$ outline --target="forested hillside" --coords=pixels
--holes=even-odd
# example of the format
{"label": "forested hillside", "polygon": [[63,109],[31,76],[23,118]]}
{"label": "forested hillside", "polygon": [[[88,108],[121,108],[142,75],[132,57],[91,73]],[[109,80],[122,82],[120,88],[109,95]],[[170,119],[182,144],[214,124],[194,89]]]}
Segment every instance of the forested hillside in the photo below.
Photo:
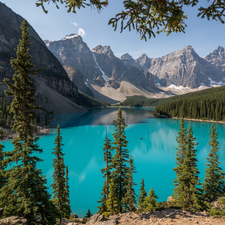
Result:
{"label": "forested hillside", "polygon": [[155,107],[155,113],[162,115],[166,115],[170,117],[180,117],[184,116],[186,118],[202,119],[220,121],[225,120],[225,86],[221,87],[208,89],[202,91],[190,93],[183,95],[170,98],[165,102],[161,103]]}

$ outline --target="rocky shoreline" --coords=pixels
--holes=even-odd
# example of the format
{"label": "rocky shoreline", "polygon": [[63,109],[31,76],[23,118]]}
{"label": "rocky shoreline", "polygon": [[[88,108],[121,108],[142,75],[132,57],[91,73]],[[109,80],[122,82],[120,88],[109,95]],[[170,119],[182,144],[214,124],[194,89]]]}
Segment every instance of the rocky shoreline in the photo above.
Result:
{"label": "rocky shoreline", "polygon": [[[224,121],[220,121],[208,120],[197,119],[189,118],[184,118],[184,120],[194,121],[201,122],[205,122],[216,123],[220,123],[225,124],[225,122]],[[180,119],[182,118],[176,117],[170,117],[173,119]]]}
{"label": "rocky shoreline", "polygon": [[[88,225],[177,225],[219,225],[225,225],[225,222],[223,218],[215,218],[208,215],[206,211],[202,212],[194,212],[186,211],[178,209],[169,208],[160,211],[152,212],[148,212],[139,214],[132,212],[121,213],[111,216],[107,218],[99,214],[94,215],[85,223]],[[26,219],[19,217],[13,216],[8,218],[0,219],[0,224],[9,224],[7,223],[15,224],[28,225]],[[79,225],[83,224],[81,218],[74,219],[72,223],[70,220],[63,218],[62,225]]]}

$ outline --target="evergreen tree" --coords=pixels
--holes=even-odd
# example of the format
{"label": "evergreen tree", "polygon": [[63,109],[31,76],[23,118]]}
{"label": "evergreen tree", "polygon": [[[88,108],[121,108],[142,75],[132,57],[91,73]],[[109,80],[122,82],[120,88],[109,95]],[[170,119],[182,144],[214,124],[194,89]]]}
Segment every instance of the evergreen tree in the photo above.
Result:
{"label": "evergreen tree", "polygon": [[139,189],[140,193],[138,197],[138,209],[139,211],[143,211],[143,203],[147,195],[145,188],[144,181],[144,179],[142,178],[140,190]]}
{"label": "evergreen tree", "polygon": [[143,205],[144,211],[149,212],[154,211],[159,207],[159,203],[156,200],[158,197],[155,193],[153,188],[151,188],[149,192],[147,197],[145,199],[143,203]]}
{"label": "evergreen tree", "polygon": [[57,135],[55,141],[55,147],[53,152],[51,153],[55,155],[55,157],[53,160],[53,165],[54,169],[53,176],[53,184],[51,184],[53,194],[53,198],[52,200],[53,202],[56,206],[60,213],[60,223],[61,223],[63,216],[68,214],[68,206],[69,208],[68,202],[67,187],[67,182],[65,174],[65,170],[66,168],[64,162],[64,157],[62,157],[66,154],[62,152],[62,146],[65,144],[62,144],[62,137],[60,133],[60,127],[58,124],[57,129]]}
{"label": "evergreen tree", "polygon": [[66,166],[66,178],[65,176],[66,184],[66,206],[65,204],[66,213],[64,215],[65,218],[69,218],[71,213],[70,200],[69,184],[69,180],[68,175],[69,171],[68,170],[68,166]]}
{"label": "evergreen tree", "polygon": [[183,192],[183,185],[179,178],[181,178],[180,177],[182,173],[183,165],[185,154],[187,142],[187,129],[185,129],[185,123],[183,118],[182,117],[179,129],[178,135],[176,138],[177,143],[178,141],[178,146],[176,154],[176,158],[175,158],[177,166],[173,169],[175,171],[177,178],[173,181],[175,186],[173,195],[175,199],[178,204],[183,201],[182,196],[179,194]]}
{"label": "evergreen tree", "polygon": [[104,185],[102,189],[100,200],[101,201],[97,201],[97,203],[101,203],[101,205],[97,206],[99,210],[98,211],[99,214],[104,214],[104,212],[107,212],[107,207],[106,203],[107,197],[106,192],[107,194],[106,186],[107,188],[106,182],[105,180]]}
{"label": "evergreen tree", "polygon": [[182,191],[179,192],[178,195],[179,202],[183,209],[191,210],[194,211],[198,211],[202,209],[202,204],[201,200],[200,191],[198,187],[196,187],[200,185],[200,180],[198,176],[199,172],[197,168],[196,150],[195,148],[198,144],[193,136],[192,130],[190,125],[188,126],[186,152],[185,150],[184,160],[181,169],[182,171],[177,178]]}
{"label": "evergreen tree", "polygon": [[0,144],[0,191],[2,187],[4,187],[7,182],[7,177],[6,179],[5,173],[6,165],[4,164],[5,152],[3,151],[4,145]]}
{"label": "evergreen tree", "polygon": [[101,169],[101,171],[103,174],[103,178],[105,178],[104,187],[103,185],[100,201],[97,202],[102,204],[99,207],[98,205],[99,210],[98,212],[102,214],[104,212],[107,210],[106,203],[107,198],[109,193],[109,183],[110,177],[111,171],[110,173],[111,167],[111,161],[112,157],[111,152],[111,143],[110,145],[111,140],[109,138],[108,140],[107,132],[106,130],[106,136],[104,141],[104,143],[105,141],[103,150],[104,154],[105,168]]}
{"label": "evergreen tree", "polygon": [[89,208],[88,211],[85,216],[85,218],[89,218],[93,215],[92,214],[90,210]]}
{"label": "evergreen tree", "polygon": [[210,136],[210,140],[208,144],[210,147],[211,145],[210,153],[208,154],[209,158],[207,158],[207,162],[206,165],[207,167],[205,171],[206,172],[204,181],[202,185],[202,189],[204,198],[205,200],[210,202],[214,201],[219,197],[217,196],[222,196],[224,195],[225,187],[225,175],[222,169],[219,165],[221,164],[219,160],[219,157],[217,153],[219,148],[219,144],[217,140],[218,137],[214,123],[211,128]]}
{"label": "evergreen tree", "polygon": [[127,185],[126,181],[128,180],[128,168],[127,164],[129,159],[129,150],[127,149],[127,145],[128,141],[126,140],[125,131],[124,132],[126,125],[124,120],[122,117],[122,111],[120,107],[117,113],[117,119],[115,125],[115,133],[113,134],[114,142],[111,144],[115,145],[111,148],[114,150],[115,148],[115,154],[112,159],[112,167],[113,169],[112,176],[115,183],[116,193],[117,193],[118,205],[119,212],[123,212],[123,198],[125,198],[126,192],[125,186]]}
{"label": "evergreen tree", "polygon": [[40,169],[36,169],[36,164],[41,161],[37,156],[37,154],[42,152],[37,143],[39,137],[33,137],[30,125],[34,115],[34,111],[40,109],[35,104],[34,96],[35,92],[30,75],[36,76],[39,70],[35,69],[32,63],[32,56],[29,55],[29,27],[28,22],[24,20],[21,27],[22,33],[22,37],[17,48],[17,58],[12,58],[10,62],[15,72],[13,78],[14,84],[7,79],[3,80],[7,84],[10,91],[6,91],[7,95],[14,97],[12,102],[10,112],[14,113],[15,122],[13,129],[19,136],[13,140],[14,150],[6,152],[6,158],[3,164],[9,168],[6,172],[6,176],[8,180],[6,185],[1,189],[0,198],[0,204],[4,209],[4,216],[18,215],[26,218],[29,224],[39,218],[40,218],[42,224],[55,224],[57,215],[57,210],[50,200],[50,196],[47,190],[46,184],[47,182]]}
{"label": "evergreen tree", "polygon": [[125,187],[126,191],[125,197],[123,199],[123,203],[125,207],[129,212],[137,210],[136,209],[136,194],[134,189],[134,185],[137,185],[134,182],[133,174],[136,173],[136,168],[135,168],[132,156],[130,154],[129,167],[127,177],[127,179],[126,183],[127,183]]}
{"label": "evergreen tree", "polygon": [[111,214],[115,214],[119,212],[118,204],[118,200],[117,195],[116,186],[113,178],[111,178],[110,181],[110,191],[108,197],[106,201],[107,212],[103,213],[103,215],[107,216]]}

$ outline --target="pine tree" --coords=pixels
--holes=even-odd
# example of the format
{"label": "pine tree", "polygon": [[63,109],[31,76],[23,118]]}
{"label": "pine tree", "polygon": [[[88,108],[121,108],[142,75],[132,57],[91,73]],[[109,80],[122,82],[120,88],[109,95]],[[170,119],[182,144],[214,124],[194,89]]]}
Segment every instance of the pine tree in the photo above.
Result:
{"label": "pine tree", "polygon": [[117,195],[116,186],[113,178],[111,178],[110,181],[110,191],[108,197],[106,201],[107,212],[103,213],[103,215],[107,216],[111,214],[115,214],[119,212],[118,204],[118,200]]}
{"label": "pine tree", "polygon": [[69,184],[69,179],[68,175],[69,171],[68,170],[68,166],[66,166],[66,178],[65,176],[66,184],[66,202],[65,206],[66,212],[64,215],[65,218],[69,218],[71,213],[70,200]]}
{"label": "pine tree", "polygon": [[159,207],[159,203],[156,200],[158,197],[155,193],[153,188],[151,188],[149,192],[147,197],[145,199],[143,203],[143,205],[144,211],[149,212],[154,211]]}
{"label": "pine tree", "polygon": [[138,185],[134,182],[133,174],[136,173],[136,168],[135,168],[132,156],[130,154],[129,167],[127,177],[125,189],[126,189],[126,193],[124,199],[123,197],[123,202],[124,206],[129,212],[137,210],[136,209],[136,194],[134,189],[134,185]]}
{"label": "pine tree", "polygon": [[98,212],[102,214],[104,212],[107,210],[106,206],[106,202],[109,192],[109,183],[111,172],[110,173],[111,167],[111,161],[112,157],[111,152],[111,143],[110,145],[111,140],[109,138],[108,140],[107,132],[106,130],[106,136],[104,141],[104,143],[105,141],[103,150],[104,154],[105,168],[101,169],[101,171],[103,174],[103,178],[105,178],[104,187],[103,185],[100,201],[97,202],[102,204],[99,207],[98,205],[99,210]]}
{"label": "pine tree", "polygon": [[217,153],[219,148],[219,144],[217,140],[218,138],[215,126],[214,127],[214,123],[211,128],[211,132],[209,132],[210,136],[210,140],[208,144],[210,147],[211,145],[210,153],[208,154],[209,158],[207,158],[207,162],[206,165],[207,167],[205,171],[206,172],[204,181],[202,185],[202,188],[204,200],[211,202],[216,200],[219,196],[223,196],[225,192],[225,175],[222,169],[219,165],[221,164],[219,160],[219,157]]}
{"label": "pine tree", "polygon": [[202,204],[201,200],[200,191],[198,187],[196,187],[200,185],[200,180],[198,176],[199,172],[197,168],[197,164],[196,151],[195,146],[197,146],[196,140],[193,136],[192,130],[190,124],[188,127],[187,138],[187,142],[184,160],[182,166],[182,172],[179,176],[178,179],[180,183],[178,184],[182,187],[181,188],[182,191],[178,193],[179,202],[183,209],[191,210],[194,211],[198,211],[202,209]]}
{"label": "pine tree", "polygon": [[178,204],[183,201],[182,196],[179,194],[183,192],[183,184],[181,180],[180,181],[180,177],[182,173],[184,159],[186,150],[187,140],[187,129],[185,129],[185,123],[183,118],[182,117],[179,129],[178,135],[176,138],[177,143],[178,141],[178,146],[176,154],[176,158],[175,158],[177,166],[173,169],[175,171],[176,175],[176,179],[173,181],[175,186],[173,195],[175,199]]}
{"label": "pine tree", "polygon": [[58,124],[57,129],[57,135],[55,139],[55,147],[53,152],[51,153],[55,155],[55,157],[53,160],[53,165],[54,169],[53,176],[53,184],[51,184],[53,196],[52,202],[53,201],[60,213],[60,225],[64,215],[67,215],[68,211],[67,187],[66,189],[67,183],[65,174],[65,170],[66,168],[64,162],[64,157],[62,157],[66,154],[62,152],[62,146],[65,144],[62,144],[62,137],[60,133],[60,127]]}
{"label": "pine tree", "polygon": [[138,209],[139,211],[143,211],[143,203],[147,195],[145,188],[144,179],[142,179],[141,184],[140,191],[139,189],[140,193],[138,197]]}
{"label": "pine tree", "polygon": [[117,193],[118,205],[119,212],[123,212],[123,198],[125,197],[126,191],[125,186],[127,185],[126,182],[128,179],[128,168],[127,164],[129,159],[129,150],[127,149],[127,145],[128,141],[126,139],[125,133],[125,129],[126,125],[124,120],[122,117],[122,111],[120,107],[117,113],[117,119],[115,125],[115,133],[113,134],[114,142],[111,144],[115,145],[111,148],[114,150],[115,148],[115,154],[112,159],[112,167],[113,169],[112,176],[115,183],[116,193]]}
{"label": "pine tree", "polygon": [[4,145],[0,144],[0,191],[2,187],[4,187],[7,182],[7,178],[5,174],[6,165],[4,164],[5,152],[3,151]]}
{"label": "pine tree", "polygon": [[50,195],[47,190],[46,183],[47,183],[46,178],[42,175],[41,170],[36,168],[36,164],[41,161],[37,156],[37,154],[42,152],[37,143],[39,137],[33,137],[30,124],[36,110],[40,109],[35,104],[34,96],[35,92],[30,75],[36,76],[39,70],[35,69],[32,63],[32,56],[29,55],[29,27],[28,22],[24,20],[21,27],[22,33],[22,37],[17,48],[17,58],[12,58],[10,62],[15,72],[13,77],[14,83],[13,85],[7,78],[3,80],[7,84],[10,91],[6,91],[7,95],[14,97],[11,106],[10,113],[14,113],[15,122],[13,129],[19,136],[13,140],[14,150],[6,152],[5,166],[9,168],[6,172],[6,176],[8,180],[6,185],[1,189],[0,198],[0,203],[4,210],[4,216],[18,215],[26,218],[29,224],[39,218],[40,218],[42,224],[55,224],[57,216],[58,216],[56,208],[50,200]]}

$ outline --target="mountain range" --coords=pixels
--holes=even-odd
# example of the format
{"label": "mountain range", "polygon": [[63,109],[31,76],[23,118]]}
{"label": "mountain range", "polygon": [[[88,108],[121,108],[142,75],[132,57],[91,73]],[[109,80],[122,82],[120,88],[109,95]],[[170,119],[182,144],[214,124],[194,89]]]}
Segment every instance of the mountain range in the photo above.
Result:
{"label": "mountain range", "polygon": [[[66,112],[83,111],[82,104],[78,89],[90,96],[104,102],[115,103],[125,100],[126,96],[139,95],[153,98],[166,97],[177,94],[198,90],[204,88],[225,84],[225,49],[219,45],[214,51],[203,58],[200,57],[191,46],[187,46],[182,49],[158,58],[150,58],[144,52],[139,58],[135,59],[127,53],[123,55],[119,58],[115,56],[110,46],[103,46],[99,45],[92,49],[84,42],[81,36],[74,34],[68,35],[62,39],[57,41],[42,40],[33,28],[30,25],[30,53],[33,57],[34,64],[42,70],[34,80],[37,92],[36,97],[37,102],[49,111],[60,112]],[[10,64],[10,57],[16,57],[15,50],[21,37],[21,32],[20,28],[23,18],[15,13],[4,4],[0,3],[0,80],[7,78],[12,79],[14,72]],[[7,88],[4,84],[0,88],[2,90]]]}
{"label": "mountain range", "polygon": [[[140,57],[135,60],[127,53],[123,55],[119,58],[115,56],[110,46],[103,46],[99,45],[91,50],[83,40],[81,36],[75,34],[71,34],[58,41],[52,41],[46,40],[44,41],[49,49],[66,68],[67,71],[69,67],[74,68],[81,73],[83,82],[79,82],[74,77],[78,76],[74,73],[72,78],[77,85],[79,89],[90,95],[90,90],[94,97],[100,100],[104,100],[110,102],[109,99],[121,100],[130,95],[144,95],[150,97],[164,97],[173,94],[172,89],[187,91],[189,92],[198,89],[225,84],[225,49],[219,45],[214,51],[203,58],[200,57],[191,46],[186,46],[182,49],[158,58],[150,58],[144,52]],[[89,90],[84,90],[85,85]]]}

